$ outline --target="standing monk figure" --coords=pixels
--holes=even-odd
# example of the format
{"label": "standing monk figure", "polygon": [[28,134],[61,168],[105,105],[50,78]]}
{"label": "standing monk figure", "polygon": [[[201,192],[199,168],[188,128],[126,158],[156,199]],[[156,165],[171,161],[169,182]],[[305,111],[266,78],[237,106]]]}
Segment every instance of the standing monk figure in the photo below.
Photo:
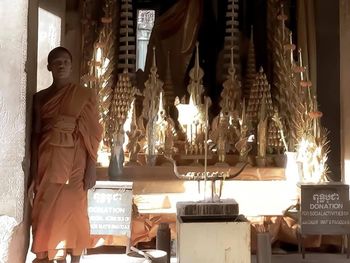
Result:
{"label": "standing monk figure", "polygon": [[87,190],[95,185],[96,177],[96,163],[98,146],[101,139],[102,129],[100,125],[95,92],[91,89],[78,87],[70,82],[70,76],[72,69],[72,55],[68,50],[62,47],[57,47],[48,54],[48,70],[52,73],[53,82],[50,87],[35,94],[33,106],[34,107],[32,145],[31,172],[32,181],[30,189],[34,194],[32,217],[32,227],[33,237],[32,252],[36,254],[35,262],[66,262],[67,253],[72,255],[72,262],[79,262],[83,250],[89,246],[90,229],[87,210]]}

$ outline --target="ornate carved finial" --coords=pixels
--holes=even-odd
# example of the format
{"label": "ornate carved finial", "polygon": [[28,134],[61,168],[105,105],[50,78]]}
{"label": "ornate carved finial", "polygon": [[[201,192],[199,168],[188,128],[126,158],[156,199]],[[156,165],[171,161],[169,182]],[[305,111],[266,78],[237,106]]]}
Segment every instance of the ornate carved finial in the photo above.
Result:
{"label": "ornate carved finial", "polygon": [[157,148],[161,148],[164,149],[165,140],[167,127],[166,114],[164,107],[163,98],[163,92],[161,91],[159,96],[159,100],[157,116],[156,125],[156,134],[155,132],[156,138]]}
{"label": "ornate carved finial", "polygon": [[223,89],[221,93],[221,99],[220,104],[221,110],[218,116],[215,117],[212,123],[212,130],[210,135],[211,139],[215,142],[218,156],[219,163],[216,165],[223,165],[225,162],[225,157],[228,150],[228,146],[234,145],[236,142],[236,138],[230,134],[235,128],[233,123],[237,120],[236,113],[239,107],[241,98],[241,85],[239,80],[237,79],[233,56],[233,47],[231,47],[231,53],[230,66],[228,70],[227,78],[223,84]]}
{"label": "ornate carved finial", "polygon": [[153,59],[148,80],[145,83],[145,88],[143,92],[144,98],[143,103],[143,107],[142,116],[146,119],[147,123],[146,128],[147,152],[147,161],[149,164],[153,164],[154,158],[157,152],[155,138],[156,140],[156,123],[157,115],[160,99],[160,95],[162,91],[163,83],[159,78],[157,72],[156,59],[155,52],[157,48],[153,47]]}
{"label": "ornate carved finial", "polygon": [[230,66],[228,69],[228,76],[226,80],[223,84],[223,89],[221,95],[221,99],[220,104],[221,108],[221,112],[226,113],[231,113],[231,114],[239,107],[241,95],[241,84],[237,77],[235,73],[236,73],[233,56],[233,48],[231,48],[231,61]]}
{"label": "ornate carved finial", "polygon": [[303,70],[300,70],[300,80],[303,81],[304,79],[303,73],[304,69],[303,65],[302,56],[301,48],[298,49],[299,63],[299,68]]}
{"label": "ornate carved finial", "polygon": [[284,10],[284,6],[282,2],[281,4],[281,11],[280,15],[278,15],[277,19],[281,21],[282,27],[282,40],[284,43],[285,33],[285,21],[289,18],[285,15]]}
{"label": "ornate carved finial", "polygon": [[187,88],[188,91],[190,95],[190,102],[194,105],[200,105],[202,102],[202,98],[201,98],[204,91],[204,89],[202,83],[202,79],[204,75],[204,73],[202,69],[199,64],[199,52],[198,41],[196,44],[196,51],[195,64],[193,68],[191,69],[189,74],[190,76],[190,83]]}
{"label": "ornate carved finial", "polygon": [[198,73],[199,75],[199,66],[200,68],[199,63],[199,44],[197,40],[196,45],[196,49],[195,64],[195,71],[196,73],[195,78],[198,78],[199,77]]}
{"label": "ornate carved finial", "polygon": [[287,45],[287,47],[290,51],[290,62],[291,68],[293,67],[294,63],[293,52],[296,46],[293,44],[292,33],[291,31],[289,34],[289,45]]}

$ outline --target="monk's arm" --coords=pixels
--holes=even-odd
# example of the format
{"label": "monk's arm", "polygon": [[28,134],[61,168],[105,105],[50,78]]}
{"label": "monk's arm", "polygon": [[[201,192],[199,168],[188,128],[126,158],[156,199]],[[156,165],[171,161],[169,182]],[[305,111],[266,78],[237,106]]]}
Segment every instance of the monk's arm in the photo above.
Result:
{"label": "monk's arm", "polygon": [[82,113],[84,122],[81,122],[80,130],[82,134],[84,139],[87,152],[85,172],[84,181],[84,190],[88,190],[94,186],[96,182],[96,163],[98,147],[100,142],[102,138],[102,127],[99,121],[99,115],[97,102],[97,98],[95,93],[92,89],[88,89],[90,93],[88,102],[85,108]]}
{"label": "monk's arm", "polygon": [[38,164],[38,149],[39,139],[41,127],[40,120],[39,103],[38,96],[34,94],[33,103],[33,110],[32,123],[31,144],[31,156],[30,171],[29,179],[28,181],[30,187],[36,180]]}
{"label": "monk's arm", "polygon": [[86,166],[84,178],[84,190],[86,191],[94,186],[95,186],[96,180],[96,164],[94,160],[93,161],[89,155],[87,155]]}

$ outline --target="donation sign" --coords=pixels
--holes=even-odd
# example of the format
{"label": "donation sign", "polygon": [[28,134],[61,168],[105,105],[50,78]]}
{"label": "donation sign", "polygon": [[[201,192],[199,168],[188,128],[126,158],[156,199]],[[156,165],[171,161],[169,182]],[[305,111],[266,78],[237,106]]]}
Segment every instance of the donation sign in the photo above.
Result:
{"label": "donation sign", "polygon": [[130,230],[132,210],[132,182],[126,182],[97,181],[95,187],[88,191],[88,212],[90,223],[90,233],[93,235],[125,235],[130,237],[131,229]]}
{"label": "donation sign", "polygon": [[350,222],[349,199],[349,186],[341,183],[326,183],[322,184],[301,184],[301,207],[300,216],[301,234],[345,234],[350,233]]}

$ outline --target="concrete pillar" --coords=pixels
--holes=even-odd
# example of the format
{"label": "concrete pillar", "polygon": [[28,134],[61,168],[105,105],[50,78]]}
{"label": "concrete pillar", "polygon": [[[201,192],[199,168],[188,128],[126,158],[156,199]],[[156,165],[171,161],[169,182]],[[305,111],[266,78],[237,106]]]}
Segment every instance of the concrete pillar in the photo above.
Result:
{"label": "concrete pillar", "polygon": [[67,10],[66,17],[66,28],[65,32],[66,32],[64,39],[64,46],[71,52],[73,57],[72,72],[72,79],[74,83],[79,84],[80,82],[80,75],[81,43],[82,38],[81,35],[82,34],[81,29],[81,19],[79,11],[80,10],[74,9],[72,10]]}
{"label": "concrete pillar", "polygon": [[350,107],[349,103],[350,93],[350,29],[350,2],[347,0],[340,0],[339,16],[340,38],[340,96],[341,118],[341,142],[342,166],[342,172],[343,176],[342,180],[348,184],[350,183],[350,115]]}
{"label": "concrete pillar", "polygon": [[330,132],[328,138],[330,141],[330,153],[327,161],[331,172],[330,177],[334,180],[341,181],[341,156],[340,113],[341,115],[340,102],[341,97],[340,94],[340,55],[341,53],[339,45],[339,0],[333,1],[314,1],[315,7],[316,40],[317,58],[317,97],[320,110],[325,114],[321,119],[322,124]]}
{"label": "concrete pillar", "polygon": [[39,31],[38,38],[38,68],[37,83],[38,91],[46,88],[50,86],[52,82],[52,78],[51,74],[47,69],[47,55],[52,49],[56,47],[64,44],[65,28],[65,18],[66,0],[38,0],[39,8],[38,15],[39,19],[38,24]]}
{"label": "concrete pillar", "polygon": [[24,215],[24,198],[25,172],[28,162],[26,161],[25,150],[26,126],[26,86],[27,76],[26,72],[27,50],[28,0],[2,0],[0,3],[0,19],[1,23],[0,38],[0,70],[1,74],[0,87],[0,194],[0,262],[24,262],[25,249],[20,249],[18,255],[12,259],[9,258],[9,245],[14,236],[23,221]]}

